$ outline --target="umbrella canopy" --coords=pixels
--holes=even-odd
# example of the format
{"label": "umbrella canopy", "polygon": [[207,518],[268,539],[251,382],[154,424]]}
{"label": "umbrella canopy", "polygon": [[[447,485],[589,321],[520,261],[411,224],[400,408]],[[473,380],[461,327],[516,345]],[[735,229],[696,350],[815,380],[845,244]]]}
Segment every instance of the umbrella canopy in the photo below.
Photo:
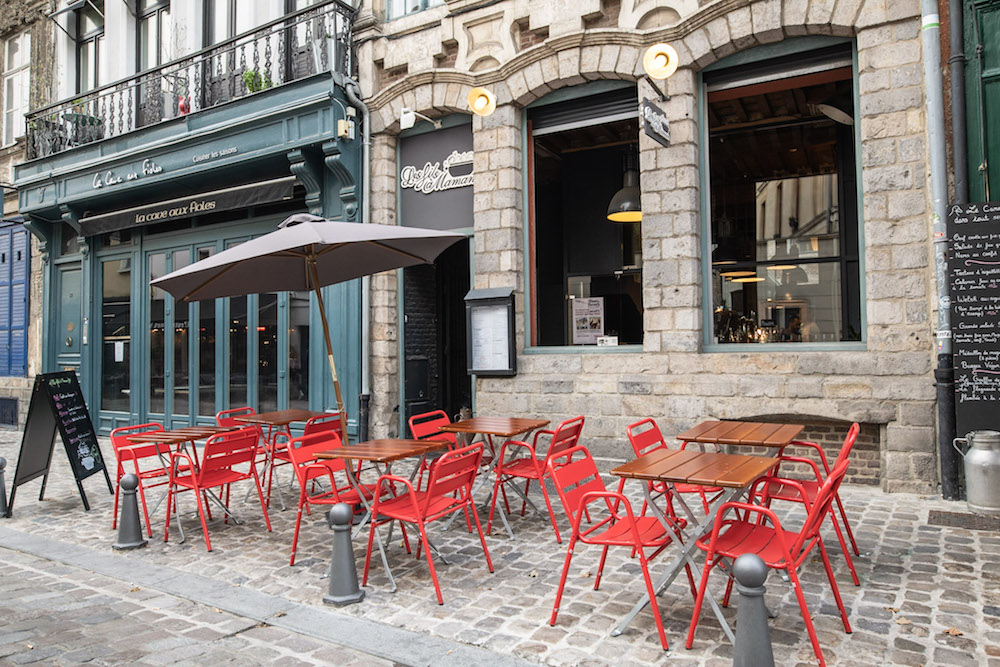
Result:
{"label": "umbrella canopy", "polygon": [[384,225],[337,222],[308,214],[295,214],[283,221],[275,231],[233,247],[152,281],[151,285],[165,290],[177,299],[192,301],[267,292],[312,290],[316,293],[345,444],[347,433],[342,400],[322,294],[321,287],[388,270],[432,262],[443,250],[465,237],[461,234],[417,228]]}
{"label": "umbrella canopy", "polygon": [[[432,262],[443,250],[464,237],[460,234],[427,229],[385,225],[336,222],[308,214],[296,214],[283,221],[277,230],[228,249],[155,280],[150,284],[163,289],[178,299],[192,301],[265,292],[310,290],[387,270]],[[315,262],[315,278],[312,274],[311,262]]]}

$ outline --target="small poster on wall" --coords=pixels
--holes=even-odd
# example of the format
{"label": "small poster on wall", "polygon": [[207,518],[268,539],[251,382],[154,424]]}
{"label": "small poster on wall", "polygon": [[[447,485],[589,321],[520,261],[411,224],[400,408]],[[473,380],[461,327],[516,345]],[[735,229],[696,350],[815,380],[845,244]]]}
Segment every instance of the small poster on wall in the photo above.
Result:
{"label": "small poster on wall", "polygon": [[596,298],[576,298],[572,300],[573,344],[597,344],[598,338],[604,335],[604,300],[601,296]]}

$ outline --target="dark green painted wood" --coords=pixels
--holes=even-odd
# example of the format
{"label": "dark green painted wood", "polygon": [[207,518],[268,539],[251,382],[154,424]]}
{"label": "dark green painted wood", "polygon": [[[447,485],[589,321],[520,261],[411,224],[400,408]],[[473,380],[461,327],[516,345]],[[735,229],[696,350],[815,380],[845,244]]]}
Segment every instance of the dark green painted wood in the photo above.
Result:
{"label": "dark green painted wood", "polygon": [[965,52],[968,62],[966,70],[967,134],[969,165],[970,201],[996,200],[1000,195],[1000,0],[986,0],[967,3],[964,16]]}

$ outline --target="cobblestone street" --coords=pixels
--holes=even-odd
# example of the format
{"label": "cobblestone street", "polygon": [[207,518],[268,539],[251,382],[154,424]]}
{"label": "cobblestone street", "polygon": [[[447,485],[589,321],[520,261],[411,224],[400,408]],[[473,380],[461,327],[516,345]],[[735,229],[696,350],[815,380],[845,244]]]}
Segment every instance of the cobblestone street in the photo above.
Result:
{"label": "cobblestone street", "polygon": [[[648,608],[617,638],[609,633],[644,592],[639,565],[620,550],[610,552],[600,591],[591,589],[600,551],[578,547],[556,627],[547,624],[565,553],[545,519],[531,515],[511,517],[514,541],[497,524],[487,539],[496,573],[488,574],[477,539],[458,520],[448,531],[433,525],[429,535],[451,564],[436,563],[446,603],[437,606],[425,561],[405,555],[397,533],[387,551],[399,589],[392,594],[381,563],[375,556],[364,602],[337,609],[322,604],[332,534],[318,511],[303,522],[296,567],[287,565],[296,511],[272,507],[270,534],[253,503],[233,502],[243,524],[210,523],[214,552],[206,552],[195,513],[183,516],[188,541],[162,542],[163,509],[154,514],[154,537],[145,550],[113,553],[112,500],[100,475],[84,481],[93,510],[84,513],[61,444],[57,442],[45,501],[38,502],[38,481],[19,488],[12,519],[0,521],[0,598],[4,625],[0,630],[0,661],[13,663],[141,662],[145,664],[299,661],[316,664],[461,664],[467,662],[618,665],[660,664],[729,666],[733,650],[710,611],[704,611],[692,651],[682,646],[693,604],[683,575],[659,599],[671,651],[663,654]],[[818,558],[804,565],[803,583],[827,662],[839,665],[1000,665],[1000,532],[929,525],[930,511],[965,513],[965,505],[912,494],[886,494],[870,486],[844,486],[842,493],[862,555],[854,560],[862,586],[855,588],[831,530],[827,543],[854,632],[844,634]],[[768,580],[767,605],[780,614],[769,622],[777,665],[815,664],[792,589],[773,574]],[[0,456],[6,456],[8,492],[16,464],[20,433],[7,432],[0,441]],[[366,529],[353,545],[361,574]],[[720,597],[725,581],[714,574],[709,589]],[[666,554],[651,565],[654,578],[666,565]],[[605,472],[618,462],[599,459],[598,467]],[[195,509],[190,499],[182,496],[182,512]],[[111,445],[102,440],[103,455],[111,457]],[[735,606],[725,613],[735,621]],[[278,469],[285,484],[288,470]]]}

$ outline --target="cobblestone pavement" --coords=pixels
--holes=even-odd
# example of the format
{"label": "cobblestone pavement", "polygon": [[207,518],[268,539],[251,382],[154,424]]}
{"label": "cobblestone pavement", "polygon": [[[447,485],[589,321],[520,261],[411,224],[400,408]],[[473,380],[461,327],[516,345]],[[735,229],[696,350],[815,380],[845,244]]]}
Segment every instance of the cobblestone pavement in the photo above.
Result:
{"label": "cobblestone pavement", "polygon": [[[683,575],[659,598],[670,648],[665,657],[647,608],[620,637],[609,633],[644,591],[638,563],[620,550],[610,552],[600,591],[591,588],[600,551],[592,547],[578,547],[556,627],[547,624],[566,548],[556,543],[548,522],[529,513],[511,518],[515,540],[495,525],[487,540],[496,573],[487,572],[477,537],[466,532],[459,520],[449,531],[433,525],[429,535],[451,564],[436,563],[446,604],[437,606],[425,561],[406,555],[396,534],[388,552],[399,591],[391,593],[382,565],[375,556],[364,602],[331,611],[343,618],[418,632],[422,636],[487,649],[495,655],[545,664],[639,665],[663,662],[679,665],[730,665],[733,651],[713,616],[705,610],[692,650],[682,647],[693,604]],[[844,633],[819,560],[805,564],[802,581],[827,662],[832,665],[1000,665],[1000,533],[928,525],[929,511],[965,512],[965,505],[912,494],[885,494],[872,487],[844,486],[841,493],[863,555],[854,560],[862,586],[854,587],[833,534],[826,539],[854,633]],[[166,568],[319,609],[327,581],[321,578],[329,562],[331,533],[318,512],[304,520],[295,567],[287,565],[296,512],[271,509],[272,533],[267,533],[258,507],[233,502],[243,524],[227,526],[218,520],[210,524],[214,552],[206,552],[196,515],[185,515],[187,542],[162,542],[163,509],[154,515],[155,536],[148,548],[113,556],[123,563],[119,581],[127,583],[128,565]],[[108,554],[117,536],[111,529],[112,498],[97,476],[85,481],[93,510],[84,512],[59,442],[45,499],[39,503],[37,481],[19,488],[13,518],[0,523],[0,548],[5,533],[41,537]],[[792,588],[774,575],[768,579],[767,605],[780,614],[769,622],[777,665],[815,664]],[[0,434],[0,455],[8,458],[7,481],[11,482],[21,434]],[[360,573],[366,540],[357,538],[354,545]],[[725,584],[716,573],[709,588],[720,596]],[[281,641],[260,633],[265,645],[278,651]],[[307,652],[294,654],[302,660],[321,661],[327,658]],[[652,563],[654,579],[667,563],[663,557]],[[607,471],[618,462],[602,459],[598,467]],[[182,497],[182,511],[194,510],[193,503]],[[103,453],[110,458],[111,446],[102,440]],[[189,609],[192,618],[200,618],[197,604]],[[735,618],[735,608],[724,610],[731,623]],[[278,469],[285,483],[289,480],[287,470]],[[231,640],[248,640],[242,631]],[[177,617],[197,625],[182,612]],[[64,581],[51,584],[60,592]]]}

